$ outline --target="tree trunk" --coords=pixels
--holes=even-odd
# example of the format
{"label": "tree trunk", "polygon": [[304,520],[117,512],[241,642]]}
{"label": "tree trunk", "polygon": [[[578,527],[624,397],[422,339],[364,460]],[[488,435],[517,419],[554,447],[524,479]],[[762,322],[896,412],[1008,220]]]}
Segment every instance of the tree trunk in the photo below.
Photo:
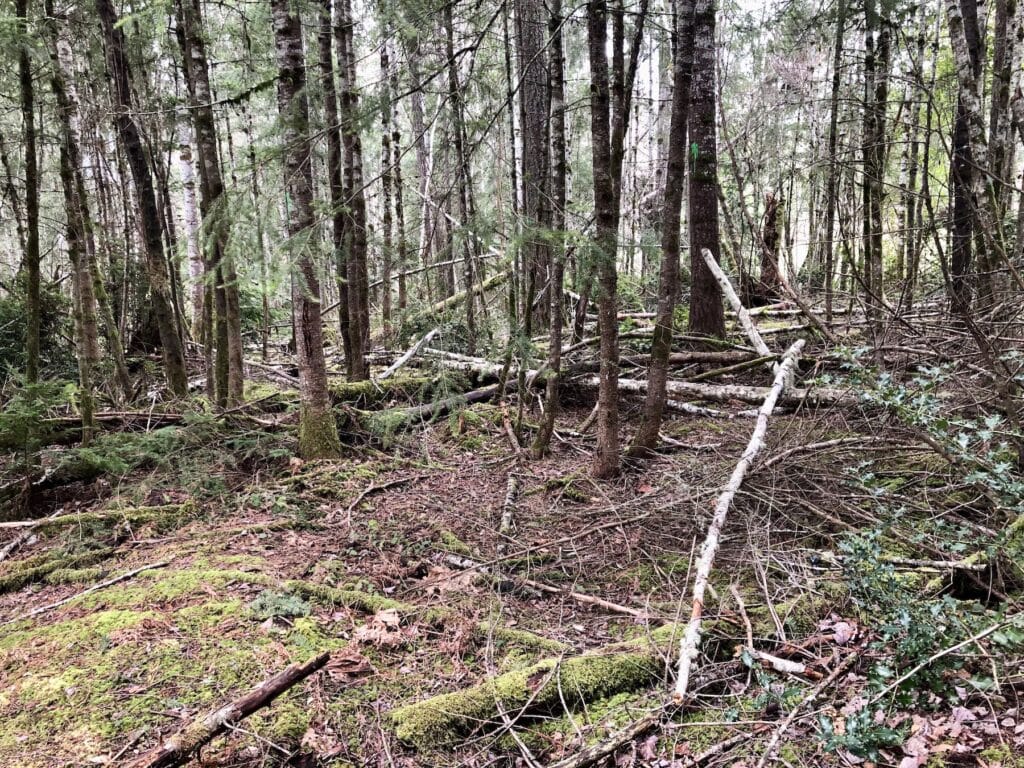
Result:
{"label": "tree trunk", "polygon": [[363,178],[362,151],[356,68],[354,27],[351,0],[336,0],[335,34],[340,82],[339,108],[345,154],[345,179],[344,198],[347,203],[346,236],[344,247],[348,286],[349,332],[351,339],[351,355],[349,359],[349,378],[354,381],[367,379],[369,375],[365,354],[369,341],[370,324],[367,261],[366,203]]}
{"label": "tree trunk", "polygon": [[40,371],[40,278],[39,207],[39,165],[37,157],[34,90],[29,45],[28,0],[16,0],[15,4],[18,32],[22,37],[19,45],[18,60],[19,83],[24,144],[26,233],[24,264],[27,279],[26,298],[26,357],[25,380],[28,385],[38,382]]}
{"label": "tree trunk", "polygon": [[390,338],[392,327],[392,302],[391,279],[393,263],[393,226],[392,203],[393,177],[391,139],[392,125],[392,96],[390,88],[391,72],[386,30],[380,53],[381,79],[381,193],[382,227],[382,275],[381,296],[382,328],[385,338]]}
{"label": "tree trunk", "polygon": [[[564,58],[562,26],[563,22],[561,0],[552,0],[549,24],[550,54],[549,70],[550,80],[550,158],[551,176],[550,187],[552,219],[550,225],[556,237],[564,234],[566,223],[566,161]],[[538,459],[547,452],[553,431],[558,408],[561,367],[561,349],[564,323],[563,300],[565,245],[564,237],[554,241],[551,251],[551,276],[548,296],[549,300],[550,330],[548,365],[550,370],[546,384],[546,412],[532,448],[533,455]]]}
{"label": "tree trunk", "polygon": [[983,217],[982,210],[986,203],[984,192],[987,167],[982,110],[981,75],[983,55],[979,24],[977,0],[947,0],[947,16],[959,87],[952,141],[953,151],[951,170],[953,191],[952,222],[952,241],[950,259],[951,285],[951,299],[954,310],[959,313],[968,313],[972,300],[973,249],[979,242],[975,235]]}
{"label": "tree trunk", "polygon": [[301,400],[299,450],[304,459],[333,458],[340,455],[340,442],[328,394],[320,312],[319,284],[314,256],[315,240],[311,235],[314,222],[311,161],[312,147],[309,131],[309,110],[306,89],[306,71],[300,20],[292,13],[290,0],[271,0],[278,69],[278,101],[283,129],[285,187],[289,202],[288,234],[299,277],[293,284],[293,302],[296,312],[296,338]]}
{"label": "tree trunk", "polygon": [[543,232],[548,226],[545,201],[547,196],[547,120],[548,82],[544,43],[543,7],[540,0],[515,0],[515,24],[519,87],[519,111],[522,136],[522,186],[523,278],[525,282],[523,317],[526,335],[532,335],[533,326],[540,328],[547,326],[550,303],[535,294],[543,290],[549,279],[549,255]]}
{"label": "tree trunk", "polygon": [[197,205],[195,175],[192,157],[192,133],[189,116],[185,110],[181,110],[178,127],[179,161],[179,169],[182,180],[182,194],[187,254],[191,284],[191,312],[192,334],[194,339],[201,341],[204,335],[203,322],[205,291],[205,272],[201,247],[199,241],[199,217]]}
{"label": "tree trunk", "polygon": [[218,388],[217,399],[222,405],[233,407],[243,401],[244,376],[239,287],[234,261],[229,251],[230,221],[225,205],[226,197],[219,155],[208,60],[199,0],[179,0],[179,19],[184,31],[188,64],[186,71],[189,75],[192,110],[199,161],[202,214],[212,231],[211,244],[213,265],[217,284],[215,288],[218,316],[218,369],[226,370],[226,380]]}
{"label": "tree trunk", "polygon": [[[337,275],[339,326],[346,363],[351,377],[354,353],[350,312],[347,256],[345,247],[346,227],[345,198],[343,176],[342,140],[340,128],[333,59],[333,33],[332,0],[322,0],[318,45],[320,77],[327,145],[327,170],[331,225],[331,237],[333,256],[331,263],[336,265]],[[344,68],[345,62],[338,60],[339,69]]]}
{"label": "tree trunk", "polygon": [[657,313],[651,347],[651,358],[648,368],[648,388],[641,425],[634,439],[629,454],[638,456],[650,454],[656,448],[667,397],[666,385],[674,322],[674,315],[679,292],[681,210],[687,151],[687,126],[694,58],[694,0],[677,0],[675,7],[675,53],[673,65],[672,99],[661,228],[661,262],[659,280]]}
{"label": "tree trunk", "polygon": [[613,476],[619,472],[618,396],[617,281],[617,230],[612,162],[608,65],[606,49],[608,12],[605,0],[590,0],[587,5],[588,41],[591,78],[591,132],[595,222],[594,258],[596,262],[600,335],[599,356],[600,361],[597,427],[597,444],[593,464],[594,475],[599,478]]}
{"label": "tree trunk", "polygon": [[158,328],[167,383],[173,394],[178,397],[187,397],[187,377],[183,350],[179,335],[175,327],[152,175],[146,161],[144,146],[138,127],[132,115],[133,111],[128,61],[126,57],[124,33],[120,26],[111,0],[94,0],[103,34],[108,70],[112,83],[117,111],[113,119],[129,165],[138,201],[150,295],[150,307]]}
{"label": "tree trunk", "polygon": [[725,336],[724,308],[718,284],[701,257],[701,250],[707,248],[720,261],[720,246],[718,212],[717,146],[715,120],[717,95],[715,33],[716,9],[714,0],[696,0],[694,20],[694,58],[690,108],[688,117],[691,148],[690,157],[689,207],[691,286],[689,329],[692,333],[721,338]]}

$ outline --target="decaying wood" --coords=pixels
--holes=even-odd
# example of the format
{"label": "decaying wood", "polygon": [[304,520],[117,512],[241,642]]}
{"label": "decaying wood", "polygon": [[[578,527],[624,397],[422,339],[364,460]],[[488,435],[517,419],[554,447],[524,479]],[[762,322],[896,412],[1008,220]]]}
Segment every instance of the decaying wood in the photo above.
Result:
{"label": "decaying wood", "polygon": [[[701,254],[704,260],[736,314],[738,319],[753,347],[761,357],[770,357],[774,358],[774,354],[763,340],[749,313],[744,306],[733,288],[731,283],[715,259],[711,251],[706,248],[701,248]],[[772,367],[776,366],[773,362]]]}
{"label": "decaying wood", "polygon": [[759,411],[754,431],[729,480],[720,493],[696,569],[693,586],[691,615],[680,644],[679,669],[673,699],[677,703],[683,703],[687,694],[691,667],[699,652],[705,592],[718,548],[721,534],[732,500],[742,484],[748,469],[763,447],[769,419],[805,343],[801,338],[786,351],[776,372],[774,381]]}
{"label": "decaying wood", "polygon": [[169,768],[182,765],[189,761],[198,750],[218,735],[236,725],[251,714],[268,705],[276,698],[324,666],[331,654],[324,652],[301,664],[292,664],[272,677],[262,682],[246,694],[218,709],[190,722],[166,739],[158,746],[131,761],[126,768]]}
{"label": "decaying wood", "polygon": [[[667,393],[674,398],[689,397],[718,402],[726,402],[735,401],[756,404],[762,403],[770,392],[770,388],[751,386],[723,384],[719,385],[671,380],[666,384]],[[858,402],[852,394],[840,389],[818,387],[810,389],[802,388],[790,389],[778,396],[778,404],[785,406],[797,406],[803,404],[815,406],[834,405],[852,406]],[[644,381],[629,379],[619,379],[619,391],[638,393],[645,393],[648,384]],[[573,381],[579,386],[593,388],[597,386],[597,377],[584,377]]]}
{"label": "decaying wood", "polygon": [[0,522],[0,529],[27,529],[31,531],[42,531],[72,525],[82,525],[91,523],[122,520],[127,522],[151,520],[173,514],[182,514],[196,509],[193,502],[183,502],[185,503],[158,506],[103,510],[73,514],[56,514],[36,520],[24,520]]}
{"label": "decaying wood", "polygon": [[377,377],[378,380],[385,380],[389,378],[401,368],[435,337],[440,332],[439,328],[435,327],[418,340],[390,366]]}

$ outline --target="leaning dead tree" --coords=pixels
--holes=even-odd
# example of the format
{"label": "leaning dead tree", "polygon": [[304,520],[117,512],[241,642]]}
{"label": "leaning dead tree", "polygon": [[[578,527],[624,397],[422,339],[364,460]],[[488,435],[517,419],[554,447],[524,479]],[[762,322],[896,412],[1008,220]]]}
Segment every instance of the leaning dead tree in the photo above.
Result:
{"label": "leaning dead tree", "polygon": [[691,667],[698,654],[705,593],[713,563],[719,547],[720,537],[732,500],[741,486],[750,466],[763,448],[769,419],[784,388],[791,371],[796,365],[805,342],[802,338],[797,341],[786,351],[775,375],[773,384],[759,411],[755,428],[747,445],[728,482],[719,495],[697,567],[693,587],[692,612],[680,643],[679,669],[673,699],[676,703],[684,702],[688,689]]}

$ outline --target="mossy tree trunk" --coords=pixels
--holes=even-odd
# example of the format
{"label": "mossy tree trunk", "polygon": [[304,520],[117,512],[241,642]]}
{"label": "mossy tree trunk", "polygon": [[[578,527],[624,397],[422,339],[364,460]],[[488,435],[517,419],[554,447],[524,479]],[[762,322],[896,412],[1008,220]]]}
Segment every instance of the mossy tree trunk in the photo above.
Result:
{"label": "mossy tree trunk", "polygon": [[272,7],[278,69],[278,100],[283,130],[285,188],[289,205],[288,231],[296,275],[293,281],[293,301],[296,317],[296,338],[301,400],[299,450],[304,459],[331,458],[340,456],[340,443],[328,394],[320,312],[320,293],[316,265],[312,250],[315,246],[311,157],[312,148],[309,133],[309,109],[306,90],[306,71],[300,20],[292,11],[289,0],[273,0]]}

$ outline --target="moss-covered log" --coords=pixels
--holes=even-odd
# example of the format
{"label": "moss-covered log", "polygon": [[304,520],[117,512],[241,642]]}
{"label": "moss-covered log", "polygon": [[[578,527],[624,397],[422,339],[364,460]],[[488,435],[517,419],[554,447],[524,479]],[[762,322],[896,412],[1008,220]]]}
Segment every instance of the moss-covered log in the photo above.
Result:
{"label": "moss-covered log", "polygon": [[360,408],[367,408],[387,403],[394,400],[400,400],[421,402],[433,398],[437,382],[431,376],[413,375],[397,375],[383,381],[372,380],[348,382],[333,378],[328,383],[329,394],[335,404],[345,404]]}
{"label": "moss-covered log", "polygon": [[195,512],[197,508],[193,501],[188,501],[183,503],[167,505],[136,507],[131,508],[102,510],[30,520],[0,522],[0,529],[22,529],[29,528],[35,531],[49,531],[66,526],[99,523],[114,523],[123,521],[135,523],[174,518]]}
{"label": "moss-covered log", "polygon": [[93,565],[111,556],[114,552],[114,548],[106,548],[72,556],[55,558],[36,565],[14,569],[0,577],[0,594],[16,591],[31,583],[42,580],[52,573],[60,570],[77,569]]}
{"label": "moss-covered log", "polygon": [[674,656],[676,625],[667,625],[652,632],[651,636],[608,646],[590,653],[564,659],[548,658],[526,668],[506,673],[461,691],[445,694],[398,708],[390,714],[398,739],[420,748],[450,745],[474,730],[498,722],[499,707],[514,717],[519,714],[549,714],[560,711],[566,706],[573,708],[620,693],[641,689],[662,678],[666,670],[666,659]]}

